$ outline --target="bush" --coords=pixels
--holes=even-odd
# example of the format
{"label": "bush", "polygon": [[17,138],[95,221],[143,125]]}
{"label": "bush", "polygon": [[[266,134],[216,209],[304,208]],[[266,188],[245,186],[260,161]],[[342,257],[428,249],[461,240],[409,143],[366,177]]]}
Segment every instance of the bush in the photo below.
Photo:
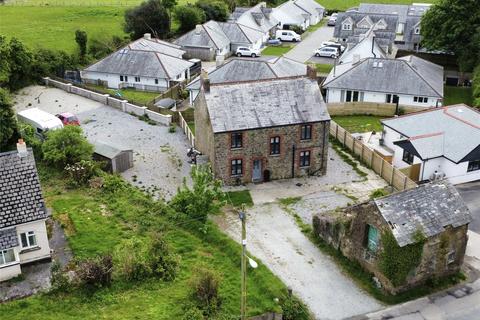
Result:
{"label": "bush", "polygon": [[139,6],[125,10],[125,16],[124,31],[130,34],[131,39],[134,40],[142,37],[146,33],[151,33],[155,37],[163,39],[169,37],[170,27],[170,17],[166,8],[165,8],[160,0],[149,0],[141,3]]}
{"label": "bush", "polygon": [[154,233],[151,237],[150,246],[148,255],[151,260],[150,265],[152,271],[154,275],[165,281],[170,281],[174,280],[178,271],[179,265],[179,257],[171,252],[167,242],[165,240],[162,235],[158,233]]}
{"label": "bush", "polygon": [[385,196],[389,194],[389,192],[383,188],[379,188],[371,192],[371,194],[369,196],[370,199],[374,199],[379,198]]}
{"label": "bush", "polygon": [[8,91],[0,87],[0,124],[1,122],[0,131],[0,151],[4,147],[8,146],[10,143],[14,134],[17,129],[17,123],[14,110],[13,109],[13,105]]}
{"label": "bush", "polygon": [[209,317],[215,314],[219,309],[221,305],[221,299],[219,295],[219,287],[221,280],[220,275],[215,271],[210,269],[204,268],[200,268],[194,271],[195,275],[191,282],[192,292],[192,297],[197,304],[198,308],[202,309],[205,316]]}
{"label": "bush", "polygon": [[147,255],[148,249],[145,242],[135,237],[124,241],[116,248],[114,255],[114,263],[116,276],[127,281],[135,281],[142,280],[150,276],[152,272]]}
{"label": "bush", "polygon": [[109,286],[111,282],[112,275],[113,269],[113,261],[111,255],[106,255],[104,256],[85,260],[79,263],[78,268],[77,274],[81,283],[85,286],[96,287],[100,287]]}
{"label": "bush", "polygon": [[306,31],[304,30],[300,27],[295,25],[291,25],[293,26],[290,26],[290,30],[294,31],[295,32],[300,35],[304,33]]}
{"label": "bush", "polygon": [[37,160],[43,159],[42,145],[42,141],[35,135],[35,129],[30,125],[26,124],[22,122],[18,122],[18,130],[19,136],[23,139],[27,146],[27,147],[31,147]]}
{"label": "bush", "polygon": [[174,133],[176,132],[176,128],[175,124],[172,123],[169,127],[169,133]]}
{"label": "bush", "polygon": [[105,174],[103,177],[103,181],[101,182],[103,190],[104,191],[108,193],[114,193],[126,190],[131,187],[130,186],[122,177],[117,174]]}
{"label": "bush", "polygon": [[53,261],[51,268],[51,292],[68,292],[71,287],[69,279],[65,273],[64,273],[60,264],[58,261]]}
{"label": "bush", "polygon": [[281,305],[283,316],[282,320],[307,320],[311,319],[311,317],[305,306],[303,304],[299,299],[293,296],[290,296],[281,301]]}
{"label": "bush", "polygon": [[71,165],[67,164],[64,169],[68,176],[71,183],[75,185],[80,185],[85,184],[93,177],[94,177],[99,167],[97,163],[91,160],[83,160]]}
{"label": "bush", "polygon": [[50,131],[46,134],[46,139],[42,146],[43,155],[46,161],[52,164],[64,167],[68,164],[73,164],[85,160],[90,160],[93,153],[93,147],[83,135],[82,129],[78,126],[73,126],[69,125],[61,129]]}
{"label": "bush", "polygon": [[229,14],[229,9],[226,3],[222,1],[214,0],[200,0],[194,5],[201,9],[205,13],[206,21],[213,20],[220,22],[227,21]]}
{"label": "bush", "polygon": [[203,312],[199,309],[195,307],[191,307],[185,311],[182,317],[182,320],[204,320]]}
{"label": "bush", "polygon": [[174,12],[176,20],[180,23],[179,32],[186,32],[194,29],[197,24],[202,24],[205,20],[205,12],[197,7],[189,6],[177,6]]}

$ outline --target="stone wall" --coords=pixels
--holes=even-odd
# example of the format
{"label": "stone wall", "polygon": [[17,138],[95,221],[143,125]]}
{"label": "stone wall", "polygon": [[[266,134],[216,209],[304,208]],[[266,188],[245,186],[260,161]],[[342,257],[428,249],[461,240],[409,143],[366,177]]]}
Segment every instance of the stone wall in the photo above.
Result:
{"label": "stone wall", "polygon": [[[270,171],[270,180],[292,178],[292,164],[294,177],[310,175],[324,175],[327,169],[329,122],[312,123],[312,140],[300,141],[300,135],[301,125],[294,125],[242,131],[243,137],[243,147],[239,149],[231,149],[231,133],[218,133],[214,135],[214,157],[212,162],[215,174],[227,184],[231,185],[239,182],[244,183],[252,182],[253,160],[260,160],[262,164],[262,180],[264,170]],[[232,159],[242,159],[243,169],[243,175],[239,177],[232,177],[230,164]],[[280,136],[280,155],[270,155],[270,137]],[[306,168],[300,167],[300,151],[310,150],[310,166]],[[293,147],[295,144],[295,154],[293,158]]]}
{"label": "stone wall", "polygon": [[[352,260],[356,260],[367,271],[373,274],[381,283],[385,291],[394,294],[407,290],[422,284],[429,279],[442,277],[453,274],[459,271],[463,261],[468,237],[467,232],[468,226],[466,225],[455,228],[447,227],[444,232],[429,238],[424,243],[421,261],[417,267],[411,272],[402,286],[394,287],[381,271],[379,265],[383,247],[381,240],[381,234],[385,232],[393,232],[379,212],[374,202],[371,201],[340,210],[318,214],[313,217],[313,226],[315,235],[338,250],[346,257]],[[378,250],[374,253],[367,251],[367,225],[371,225],[378,229],[379,241]],[[456,253],[452,262],[447,262],[448,254],[453,251]]]}

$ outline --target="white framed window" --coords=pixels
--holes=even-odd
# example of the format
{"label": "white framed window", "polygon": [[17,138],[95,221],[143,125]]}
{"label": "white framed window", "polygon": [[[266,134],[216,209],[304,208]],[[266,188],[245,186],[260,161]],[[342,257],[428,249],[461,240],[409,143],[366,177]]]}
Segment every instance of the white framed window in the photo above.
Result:
{"label": "white framed window", "polygon": [[423,103],[428,103],[428,97],[422,97],[414,96],[414,99],[413,97],[414,102]]}
{"label": "white framed window", "polygon": [[16,262],[15,255],[13,248],[9,249],[3,250],[0,250],[0,265],[9,264],[7,263]]}
{"label": "white framed window", "polygon": [[21,233],[20,235],[22,248],[28,248],[37,246],[37,242],[35,233],[33,232],[35,231],[28,231],[30,232]]}
{"label": "white framed window", "polygon": [[348,23],[344,23],[346,24],[342,24],[342,30],[344,30],[349,31],[347,30],[352,30],[352,25]]}
{"label": "white framed window", "polygon": [[447,265],[452,263],[455,262],[456,256],[456,252],[453,250],[451,251],[447,254],[447,260],[446,258]]}
{"label": "white framed window", "polygon": [[140,77],[136,76],[135,78],[135,82],[140,82],[141,78],[140,80]]}

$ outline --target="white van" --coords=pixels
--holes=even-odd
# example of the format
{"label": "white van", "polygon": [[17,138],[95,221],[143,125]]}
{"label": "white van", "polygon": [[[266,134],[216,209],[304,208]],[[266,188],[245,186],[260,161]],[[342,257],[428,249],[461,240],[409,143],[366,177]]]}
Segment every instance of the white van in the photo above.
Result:
{"label": "white van", "polygon": [[18,121],[23,122],[30,125],[34,128],[36,134],[39,138],[44,139],[44,135],[47,131],[51,130],[60,129],[64,127],[60,119],[51,114],[37,108],[32,108],[22,111],[18,112],[17,117]]}
{"label": "white van", "polygon": [[278,40],[285,41],[292,41],[294,42],[301,41],[301,36],[295,32],[291,30],[277,30],[276,33],[276,37]]}

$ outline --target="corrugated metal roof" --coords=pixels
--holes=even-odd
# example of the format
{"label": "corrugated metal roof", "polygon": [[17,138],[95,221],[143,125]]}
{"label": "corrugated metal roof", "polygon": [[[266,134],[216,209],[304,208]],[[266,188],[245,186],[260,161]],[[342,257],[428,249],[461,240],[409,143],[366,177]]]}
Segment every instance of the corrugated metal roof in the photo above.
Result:
{"label": "corrugated metal roof", "polygon": [[132,151],[132,149],[129,149],[114,145],[96,141],[94,144],[94,153],[98,154],[107,158],[112,159],[119,155],[121,153],[127,151]]}

